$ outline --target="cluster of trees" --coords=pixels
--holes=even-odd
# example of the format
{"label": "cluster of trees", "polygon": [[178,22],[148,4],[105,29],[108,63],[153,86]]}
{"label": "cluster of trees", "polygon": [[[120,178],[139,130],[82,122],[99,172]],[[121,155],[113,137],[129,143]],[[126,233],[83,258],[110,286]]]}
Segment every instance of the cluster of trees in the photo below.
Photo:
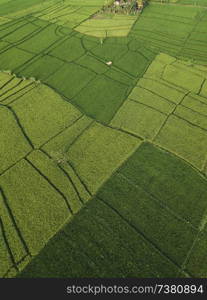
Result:
{"label": "cluster of trees", "polygon": [[114,3],[115,6],[119,6],[123,7],[123,8],[127,6],[131,6],[137,9],[142,9],[146,3],[148,1],[146,0],[116,0]]}
{"label": "cluster of trees", "polygon": [[135,13],[140,11],[144,8],[147,3],[148,0],[115,0],[112,5],[109,6],[104,9],[107,13],[107,11],[113,13]]}

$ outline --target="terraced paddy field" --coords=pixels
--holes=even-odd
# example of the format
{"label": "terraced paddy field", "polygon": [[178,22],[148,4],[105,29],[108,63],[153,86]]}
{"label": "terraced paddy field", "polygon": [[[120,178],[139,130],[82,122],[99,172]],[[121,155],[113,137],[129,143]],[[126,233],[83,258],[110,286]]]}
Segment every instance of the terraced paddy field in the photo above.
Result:
{"label": "terraced paddy field", "polygon": [[103,6],[112,2],[101,0],[47,0],[0,0],[0,277],[207,277],[207,130],[207,1],[203,0],[151,1],[141,14],[127,15],[106,15],[99,13]]}

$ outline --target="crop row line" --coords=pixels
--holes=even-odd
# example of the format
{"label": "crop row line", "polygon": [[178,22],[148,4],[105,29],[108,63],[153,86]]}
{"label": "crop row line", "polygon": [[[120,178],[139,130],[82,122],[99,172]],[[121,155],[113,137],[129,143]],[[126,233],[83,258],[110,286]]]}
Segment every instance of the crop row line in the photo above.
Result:
{"label": "crop row line", "polygon": [[[38,15],[38,18],[42,18],[41,17],[52,13],[56,11],[62,10],[64,6],[65,9],[67,6],[60,4],[60,2],[57,3],[52,5],[47,8],[43,9],[39,11],[40,13],[44,11],[46,13],[41,14],[43,15]],[[35,15],[39,14],[35,12]],[[70,6],[69,4],[68,6]]]}
{"label": "crop row line", "polygon": [[[157,39],[158,43],[157,44],[152,41],[153,40],[151,37],[150,41],[148,38],[145,38],[141,36],[138,38],[143,41],[145,44],[146,42],[150,49],[153,49],[151,48],[156,47],[158,52],[163,52],[163,50],[167,52],[171,52],[172,54],[172,50],[174,54],[172,55],[177,56],[177,54],[181,46],[180,45],[175,48],[169,46],[168,48],[166,45],[165,46],[164,48],[163,45],[160,45],[158,40]],[[169,45],[169,44],[165,42],[165,44],[166,44]],[[163,42],[162,40],[161,42]]]}
{"label": "crop row line", "polygon": [[[185,57],[189,57],[187,58],[192,59],[194,60],[195,55],[194,54],[196,53],[189,52],[186,48],[183,52],[183,54],[178,57],[183,58],[185,54]],[[196,54],[197,58],[197,62],[198,60],[201,64],[205,65],[207,61],[206,56],[207,55],[202,55]]]}
{"label": "crop row line", "polygon": [[[49,21],[51,19],[53,19],[49,17],[51,16],[58,13],[63,10],[70,7],[70,5],[65,5],[67,6],[62,6],[51,9],[50,10],[45,12],[44,14],[38,15],[38,18],[41,18],[39,19],[44,18],[45,20],[45,17],[48,17]],[[55,18],[57,18],[56,16]]]}
{"label": "crop row line", "polygon": [[[146,33],[145,36],[150,36],[150,40],[153,38],[149,35],[151,34],[156,35],[160,35],[160,37],[168,38],[166,39],[172,42],[172,41],[179,42],[183,42],[183,41],[182,37],[179,36],[174,34],[169,36],[170,35],[166,32],[156,30],[152,30],[154,31],[147,29],[143,28],[139,29],[140,28],[136,29],[135,33],[132,33],[133,37],[137,32],[140,33]],[[159,40],[157,41],[162,41],[163,43],[163,40]],[[138,36],[139,38],[141,37],[139,36]],[[136,37],[137,39],[137,34]]]}
{"label": "crop row line", "polygon": [[195,32],[195,30],[198,25],[200,21],[200,17],[199,19],[194,25],[192,28],[191,32],[187,35],[185,39],[181,49],[180,48],[180,52],[179,53],[178,51],[178,56],[181,51],[182,52],[186,45],[188,40],[189,40],[190,37],[193,32],[194,30]]}
{"label": "crop row line", "polygon": [[[194,19],[193,20],[189,18],[183,17],[184,16],[180,17],[175,15],[171,15],[171,16],[166,14],[166,19],[165,17],[164,19],[163,14],[161,14],[157,13],[157,15],[148,16],[144,15],[143,14],[141,18],[146,20],[146,19],[151,21],[152,20],[157,20],[167,22],[165,21],[170,22],[171,22],[175,24],[181,24],[189,26],[192,26],[194,22],[193,23]],[[181,20],[186,19],[186,22],[185,22]],[[171,18],[167,18],[168,15]],[[179,20],[174,18],[180,18]],[[187,22],[187,21],[191,21],[192,22]],[[160,17],[161,15],[162,17]]]}
{"label": "crop row line", "polygon": [[[176,6],[180,7],[179,6],[184,8],[187,7],[191,7],[196,8],[194,7],[198,8],[207,9],[207,7],[196,4],[196,6],[193,4],[184,4],[177,2],[179,3],[174,2],[176,3],[171,2],[169,3],[162,3],[162,6]],[[152,2],[154,3],[150,3],[150,5],[160,5],[160,3],[158,2]]]}
{"label": "crop row line", "polygon": [[76,10],[71,12],[65,13],[61,15],[55,15],[52,17],[47,19],[50,21],[57,20],[58,23],[59,19],[61,19],[61,17],[68,16],[69,16],[73,14],[77,11],[81,9],[79,8]]}
{"label": "crop row line", "polygon": [[[140,28],[142,29],[137,29],[135,33],[133,33],[133,37],[135,35],[135,36],[143,39],[144,37],[150,42],[154,40],[155,41],[164,42],[169,41],[170,43],[171,45],[171,42],[173,46],[180,46],[180,43],[183,43],[183,38],[184,37],[173,34],[175,35],[170,35],[162,31],[156,30],[152,31],[148,29]],[[164,40],[162,39],[160,38],[164,38]],[[176,43],[178,44],[173,44]],[[136,35],[134,34],[136,33]]]}

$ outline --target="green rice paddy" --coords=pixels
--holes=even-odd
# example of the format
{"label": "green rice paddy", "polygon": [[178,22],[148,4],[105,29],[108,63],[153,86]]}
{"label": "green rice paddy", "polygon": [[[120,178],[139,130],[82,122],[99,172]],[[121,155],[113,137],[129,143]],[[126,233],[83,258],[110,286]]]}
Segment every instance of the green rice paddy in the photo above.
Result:
{"label": "green rice paddy", "polygon": [[0,277],[192,277],[207,277],[206,255],[207,243],[207,83],[207,0],[184,0],[150,1],[140,15],[108,15],[99,13],[103,6],[114,1],[94,0],[47,0],[0,0]]}

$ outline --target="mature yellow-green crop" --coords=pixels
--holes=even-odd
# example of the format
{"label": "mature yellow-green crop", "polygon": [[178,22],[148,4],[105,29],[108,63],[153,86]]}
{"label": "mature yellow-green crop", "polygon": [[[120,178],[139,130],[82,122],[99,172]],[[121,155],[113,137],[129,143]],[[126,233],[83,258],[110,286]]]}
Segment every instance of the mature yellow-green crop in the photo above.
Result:
{"label": "mature yellow-green crop", "polygon": [[0,0],[0,277],[191,277],[207,277],[206,257],[207,243],[206,233],[207,219],[207,59],[207,0],[196,0],[151,1],[140,14],[131,15],[107,14],[102,5],[111,5],[112,0],[14,0]]}

